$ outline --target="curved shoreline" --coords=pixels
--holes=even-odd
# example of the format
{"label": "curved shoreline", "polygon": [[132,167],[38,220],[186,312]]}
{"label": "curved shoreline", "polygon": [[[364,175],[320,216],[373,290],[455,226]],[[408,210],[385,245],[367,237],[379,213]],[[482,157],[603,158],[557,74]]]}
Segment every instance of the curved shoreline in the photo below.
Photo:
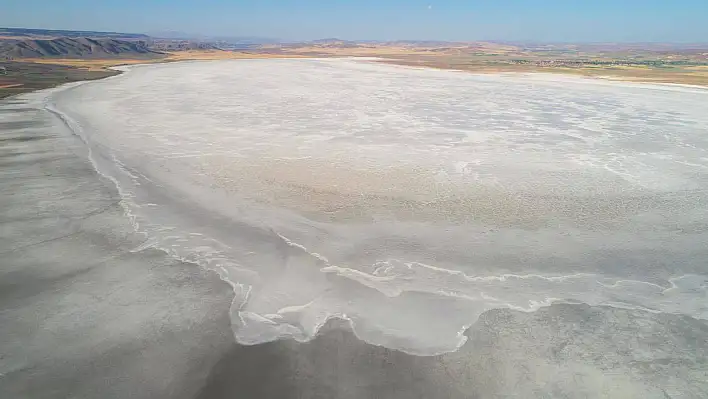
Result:
{"label": "curved shoreline", "polygon": [[[0,273],[0,397],[80,397],[89,398],[124,397],[137,390],[143,391],[135,397],[193,398],[206,376],[205,364],[211,364],[233,344],[228,318],[229,289],[215,277],[154,250],[130,252],[143,241],[125,219],[116,190],[97,174],[85,156],[85,145],[67,131],[39,105],[19,96],[10,105],[3,104],[0,118],[25,121],[24,128],[0,130],[3,140],[0,146],[0,206],[2,210],[0,251],[4,256]],[[144,368],[152,369],[152,378],[145,379]]]}

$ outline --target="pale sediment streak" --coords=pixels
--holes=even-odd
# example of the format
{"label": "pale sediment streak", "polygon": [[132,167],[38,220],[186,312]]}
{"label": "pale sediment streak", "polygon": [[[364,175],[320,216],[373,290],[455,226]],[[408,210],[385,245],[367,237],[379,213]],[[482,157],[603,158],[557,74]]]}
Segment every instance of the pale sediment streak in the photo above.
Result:
{"label": "pale sediment streak", "polygon": [[[47,106],[87,143],[94,168],[117,186],[127,215],[147,240],[136,251],[153,248],[216,272],[233,287],[232,322],[236,340],[249,345],[281,338],[309,341],[330,317],[349,319],[357,336],[368,342],[422,355],[453,351],[465,342],[464,331],[486,310],[504,308],[530,312],[559,301],[683,314],[708,320],[707,278],[697,262],[628,273],[620,263],[651,261],[651,256],[634,255],[653,247],[682,253],[702,250],[670,230],[671,219],[698,239],[705,233],[706,214],[700,210],[705,198],[704,153],[686,125],[685,152],[651,155],[652,148],[611,152],[601,136],[616,134],[608,127],[574,133],[581,139],[548,139],[560,133],[553,127],[525,134],[473,133],[486,128],[453,126],[446,120],[470,116],[456,104],[427,104],[437,113],[434,119],[405,114],[416,110],[376,108],[388,104],[387,96],[409,96],[399,101],[420,102],[413,91],[401,93],[397,86],[385,87],[387,94],[361,88],[359,74],[381,80],[380,74],[399,79],[395,68],[337,60],[311,65],[304,61],[289,63],[292,74],[322,72],[321,80],[350,91],[357,120],[344,119],[340,127],[325,117],[322,126],[300,121],[304,114],[280,115],[286,122],[273,128],[271,98],[254,83],[252,99],[247,92],[220,93],[237,99],[222,112],[243,112],[255,126],[184,119],[183,129],[155,117],[163,109],[144,98],[131,83],[152,75],[129,75],[79,88],[70,94],[96,107],[81,105],[69,96],[56,102],[69,113]],[[446,85],[467,84],[463,75],[423,71],[405,72]],[[617,253],[617,268],[587,265],[606,248]],[[130,114],[138,109],[116,107],[121,95],[138,96],[132,100],[152,114]],[[225,80],[234,66],[249,74],[248,64],[224,63],[227,73],[217,68],[209,71]],[[526,157],[535,174],[529,174],[504,152]],[[289,81],[276,82],[286,95],[305,95]],[[334,97],[331,111],[349,115],[348,102]],[[229,116],[204,106],[190,112],[212,118]],[[545,161],[535,140],[560,152]],[[278,67],[258,64],[259,74],[271,70],[276,81],[281,78]],[[548,116],[549,120],[576,128],[572,117]],[[177,99],[166,95],[179,108],[200,98]],[[469,150],[460,132],[483,145]],[[277,129],[279,136],[250,136],[260,130]],[[545,86],[536,89],[568,95],[553,83]],[[127,121],[101,122],[98,118],[119,114]],[[629,136],[612,140],[646,146]],[[707,122],[692,114],[685,117],[699,125]],[[452,134],[452,142],[428,133]],[[484,77],[474,82],[483,86],[495,78]],[[174,66],[162,66],[168,79]],[[507,116],[499,126],[516,123]],[[528,81],[512,82],[523,89]],[[575,106],[587,107],[582,97]],[[666,110],[665,118],[679,118]],[[329,79],[340,71],[347,76]],[[386,137],[384,127],[396,133]],[[543,262],[561,262],[553,268]],[[253,100],[255,110],[244,105]],[[210,79],[207,73],[194,79]],[[662,151],[674,150],[662,143]]]}

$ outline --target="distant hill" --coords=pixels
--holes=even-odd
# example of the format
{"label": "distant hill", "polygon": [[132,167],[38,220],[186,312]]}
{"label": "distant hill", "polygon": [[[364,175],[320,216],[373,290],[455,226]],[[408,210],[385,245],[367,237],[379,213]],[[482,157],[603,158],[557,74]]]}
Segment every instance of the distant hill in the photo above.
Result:
{"label": "distant hill", "polygon": [[150,45],[150,48],[157,51],[178,51],[201,50],[219,50],[220,48],[216,44],[208,42],[202,42],[186,40],[168,39],[154,39]]}
{"label": "distant hill", "polygon": [[457,55],[481,53],[507,53],[519,50],[519,48],[511,45],[489,42],[454,42],[425,40],[369,41],[353,41],[334,38],[327,38],[305,42],[283,43],[270,45],[261,45],[261,49],[273,51],[277,49],[284,51],[297,51],[305,49],[310,53],[325,54],[346,54],[346,53],[362,55],[367,54],[382,54],[387,52],[406,53],[420,53]]}
{"label": "distant hill", "polygon": [[318,39],[310,41],[309,43],[318,44],[354,44],[357,42],[334,38],[326,38],[322,39]]}
{"label": "distant hill", "polygon": [[130,41],[111,39],[75,38],[64,38],[44,40],[33,39],[17,40],[7,40],[0,43],[0,58],[9,59],[34,58],[45,58],[49,57],[62,58],[108,58],[129,57],[152,58],[161,57],[162,53],[150,49],[144,41]]}
{"label": "distant hill", "polygon": [[332,48],[351,48],[360,47],[359,43],[352,41],[344,40],[336,38],[327,38],[321,39],[310,41],[309,44],[317,47]]}
{"label": "distant hill", "polygon": [[111,32],[84,31],[62,30],[35,29],[21,28],[0,28],[0,37],[34,38],[52,38],[63,37],[78,38],[82,37],[97,38],[109,38],[120,39],[141,40],[145,40],[149,39],[149,36],[142,34]]}
{"label": "distant hill", "polygon": [[163,40],[184,41],[204,43],[218,43],[221,45],[253,45],[279,43],[279,40],[271,38],[248,36],[221,36],[193,34],[184,32],[174,31],[156,31],[146,33],[156,41]]}

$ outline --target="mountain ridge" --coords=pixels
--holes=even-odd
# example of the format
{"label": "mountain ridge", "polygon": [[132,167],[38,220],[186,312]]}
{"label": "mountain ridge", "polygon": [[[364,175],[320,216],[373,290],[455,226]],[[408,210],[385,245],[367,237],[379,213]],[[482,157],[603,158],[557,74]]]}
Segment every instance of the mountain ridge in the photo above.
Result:
{"label": "mountain ridge", "polygon": [[90,38],[84,37],[78,38],[63,37],[54,39],[26,39],[6,40],[0,44],[0,58],[11,59],[34,58],[113,58],[129,56],[133,57],[156,58],[164,55],[163,53],[150,49],[145,41],[130,41],[106,38]]}
{"label": "mountain ridge", "polygon": [[48,38],[67,37],[78,38],[82,37],[99,38],[127,39],[132,40],[145,40],[150,39],[148,35],[140,33],[129,33],[113,32],[95,31],[73,30],[49,29],[29,28],[0,27],[0,36],[5,37],[44,39]]}

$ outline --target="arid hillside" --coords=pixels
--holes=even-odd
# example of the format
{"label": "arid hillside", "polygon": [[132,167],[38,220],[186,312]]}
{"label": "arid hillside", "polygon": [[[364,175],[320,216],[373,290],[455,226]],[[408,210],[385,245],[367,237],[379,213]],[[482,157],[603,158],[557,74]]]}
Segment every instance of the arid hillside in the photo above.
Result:
{"label": "arid hillside", "polygon": [[62,58],[102,58],[125,57],[156,58],[163,56],[163,54],[148,47],[144,41],[131,41],[112,39],[74,38],[63,37],[52,39],[41,39],[7,40],[0,42],[0,59],[43,58],[47,57]]}

